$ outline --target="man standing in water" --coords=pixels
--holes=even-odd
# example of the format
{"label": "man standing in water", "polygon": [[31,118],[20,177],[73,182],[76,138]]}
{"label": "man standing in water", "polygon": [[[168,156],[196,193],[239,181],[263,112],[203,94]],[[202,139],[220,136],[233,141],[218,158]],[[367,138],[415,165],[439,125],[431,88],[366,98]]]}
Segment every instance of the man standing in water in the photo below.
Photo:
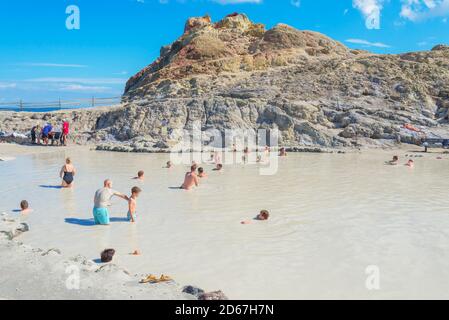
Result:
{"label": "man standing in water", "polygon": [[191,167],[191,171],[186,173],[184,182],[182,186],[181,185],[181,189],[190,190],[195,186],[198,187],[199,185],[199,179],[196,173],[197,167],[197,165],[192,165]]}
{"label": "man standing in water", "polygon": [[129,198],[127,196],[112,189],[112,181],[108,179],[104,181],[104,187],[96,191],[94,199],[94,204],[93,213],[95,224],[100,225],[109,225],[110,221],[108,207],[110,204],[109,202],[112,197],[115,196],[119,197],[129,202]]}

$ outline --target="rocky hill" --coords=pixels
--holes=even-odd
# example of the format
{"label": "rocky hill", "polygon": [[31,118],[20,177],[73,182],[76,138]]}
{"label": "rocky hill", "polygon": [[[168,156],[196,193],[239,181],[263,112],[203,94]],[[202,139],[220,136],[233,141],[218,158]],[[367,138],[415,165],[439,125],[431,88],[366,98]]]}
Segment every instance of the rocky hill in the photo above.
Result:
{"label": "rocky hill", "polygon": [[214,24],[208,16],[188,19],[183,35],[172,44],[161,48],[160,58],[128,80],[123,97],[123,106],[109,110],[75,111],[41,115],[24,115],[0,114],[0,131],[19,131],[42,118],[50,122],[67,116],[77,131],[80,142],[102,143],[106,141],[127,144],[136,150],[158,146],[168,147],[177,141],[162,128],[174,129],[191,128],[194,122],[201,122],[202,131],[213,128],[222,131],[233,128],[266,129],[278,128],[281,132],[281,143],[287,146],[352,147],[356,145],[392,145],[400,139],[404,142],[415,142],[414,132],[401,128],[408,123],[421,130],[441,134],[449,133],[449,47],[441,44],[429,51],[391,55],[380,55],[361,50],[351,50],[342,44],[316,32],[298,30],[282,23],[267,31],[263,25],[251,22],[244,14],[232,14]]}

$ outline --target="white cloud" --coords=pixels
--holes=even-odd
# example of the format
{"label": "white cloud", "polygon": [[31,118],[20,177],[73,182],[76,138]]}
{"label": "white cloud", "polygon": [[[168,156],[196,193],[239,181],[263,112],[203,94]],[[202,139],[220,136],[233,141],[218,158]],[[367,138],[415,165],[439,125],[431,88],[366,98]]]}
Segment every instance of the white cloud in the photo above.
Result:
{"label": "white cloud", "polygon": [[433,18],[438,17],[445,17],[449,16],[449,0],[401,0],[402,4],[400,15],[403,18],[415,22]]}
{"label": "white cloud", "polygon": [[211,1],[216,2],[222,4],[232,4],[249,3],[253,3],[258,4],[263,2],[263,0],[213,0]]}
{"label": "white cloud", "polygon": [[300,8],[301,6],[301,0],[291,0],[291,5],[296,6],[294,7]]}
{"label": "white cloud", "polygon": [[45,67],[64,68],[86,68],[89,66],[77,64],[68,64],[50,63],[25,63],[20,65],[23,65],[21,66],[40,67]]}
{"label": "white cloud", "polygon": [[112,88],[101,86],[87,86],[76,84],[70,84],[66,85],[62,85],[58,90],[59,91],[63,91],[82,92],[104,92],[109,90]]}
{"label": "white cloud", "polygon": [[364,47],[370,47],[385,48],[389,48],[392,46],[379,42],[372,42],[362,39],[348,39],[344,42],[361,45]]}
{"label": "white cloud", "polygon": [[353,7],[359,10],[364,16],[366,18],[370,16],[375,13],[380,12],[383,8],[383,4],[384,0],[353,0]]}
{"label": "white cloud", "polygon": [[15,83],[5,83],[0,82],[0,90],[3,89],[9,89],[16,88],[17,86],[17,84]]}
{"label": "white cloud", "polygon": [[28,82],[43,83],[72,83],[88,85],[99,84],[123,84],[128,80],[121,78],[68,78],[60,77],[62,78],[56,77],[49,77],[45,78],[37,78],[25,80]]}

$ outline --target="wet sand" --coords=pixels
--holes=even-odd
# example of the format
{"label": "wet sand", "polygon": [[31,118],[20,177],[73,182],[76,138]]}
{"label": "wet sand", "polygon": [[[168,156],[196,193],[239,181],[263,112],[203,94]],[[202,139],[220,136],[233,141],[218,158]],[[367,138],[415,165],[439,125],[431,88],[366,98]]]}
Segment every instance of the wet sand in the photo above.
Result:
{"label": "wet sand", "polygon": [[[180,283],[197,285],[209,291],[221,289],[232,299],[319,299],[448,298],[449,276],[449,223],[447,219],[449,176],[449,155],[412,153],[408,149],[341,154],[291,154],[279,162],[279,172],[272,176],[260,176],[258,166],[240,164],[226,167],[223,173],[211,172],[212,165],[204,165],[210,177],[196,190],[189,192],[171,189],[180,185],[187,166],[179,166],[171,170],[161,169],[170,156],[162,154],[127,154],[90,151],[86,148],[64,149],[53,148],[50,153],[19,155],[16,160],[0,164],[1,193],[0,211],[11,213],[22,199],[29,200],[35,212],[25,219],[33,228],[20,239],[25,243],[40,248],[59,248],[69,256],[81,254],[89,259],[97,259],[101,250],[111,246],[117,250],[116,263],[133,273],[163,273],[171,275]],[[139,185],[144,191],[138,201],[138,223],[134,225],[124,221],[127,209],[124,201],[114,198],[111,214],[114,219],[110,227],[93,226],[91,218],[93,194],[105,178],[112,178],[115,189],[127,193],[132,186]],[[57,176],[65,156],[71,156],[79,172],[73,191],[54,188],[61,182]],[[381,289],[372,291],[366,289],[366,268],[372,265],[379,266]],[[270,210],[272,217],[268,222],[256,222],[250,225],[241,225],[240,221],[250,219],[262,209]],[[401,157],[400,166],[395,167],[383,165],[396,153]],[[142,183],[130,179],[142,168],[146,173],[146,181]],[[417,163],[414,170],[403,166],[409,153]],[[140,257],[130,256],[130,252],[138,248],[144,253]]]}

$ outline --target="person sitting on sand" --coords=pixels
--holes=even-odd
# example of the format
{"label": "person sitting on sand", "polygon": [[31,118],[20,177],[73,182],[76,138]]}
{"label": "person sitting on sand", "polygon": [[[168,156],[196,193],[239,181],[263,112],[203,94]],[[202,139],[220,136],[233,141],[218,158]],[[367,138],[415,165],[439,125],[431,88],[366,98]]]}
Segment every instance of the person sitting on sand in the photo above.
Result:
{"label": "person sitting on sand", "polygon": [[204,168],[200,167],[199,169],[198,167],[198,177],[201,178],[207,178],[207,174],[204,172]]}
{"label": "person sitting on sand", "polygon": [[114,196],[119,197],[129,202],[129,198],[127,196],[112,189],[112,181],[108,179],[104,181],[104,187],[96,191],[94,199],[94,204],[93,213],[95,224],[100,225],[109,225],[110,223],[109,213],[108,206],[110,206],[110,199]]}
{"label": "person sitting on sand", "polygon": [[286,157],[287,155],[286,149],[284,147],[280,149],[280,151],[279,156],[282,157]]}
{"label": "person sitting on sand", "polygon": [[128,220],[132,223],[136,222],[137,216],[136,209],[137,203],[137,199],[140,193],[141,193],[141,189],[138,187],[133,187],[131,190],[131,196],[129,197],[128,204],[128,208],[129,208],[127,216]]}
{"label": "person sitting on sand", "polygon": [[24,200],[20,202],[20,206],[21,210],[20,213],[23,214],[28,214],[33,211],[29,208],[29,204],[28,201]]}
{"label": "person sitting on sand", "polygon": [[392,165],[398,165],[399,161],[399,157],[398,156],[394,156],[392,160],[388,162],[387,163],[387,164]]}
{"label": "person sitting on sand", "polygon": [[70,158],[66,158],[66,164],[62,167],[60,172],[60,176],[62,179],[62,185],[60,185],[64,188],[71,188],[73,185],[74,177],[76,173],[76,170],[72,163],[71,159]]}
{"label": "person sitting on sand", "polygon": [[[254,218],[254,220],[261,221],[265,221],[269,219],[270,215],[268,211],[266,210],[261,210],[259,214]],[[253,222],[249,221],[243,221],[242,224],[250,224]]]}
{"label": "person sitting on sand", "polygon": [[169,169],[173,167],[173,165],[171,161],[167,161],[166,166],[165,168]]}
{"label": "person sitting on sand", "polygon": [[414,162],[411,158],[406,164],[406,166],[411,167],[409,168],[414,168]]}
{"label": "person sitting on sand", "polygon": [[188,172],[186,173],[184,182],[181,187],[181,189],[187,190],[191,190],[194,186],[198,187],[199,185],[199,180],[197,175],[196,174],[197,166],[192,164],[190,172]]}
{"label": "person sitting on sand", "polygon": [[132,178],[135,180],[145,181],[144,180],[144,174],[145,176],[144,170],[143,172],[142,170],[138,172],[136,177]]}

